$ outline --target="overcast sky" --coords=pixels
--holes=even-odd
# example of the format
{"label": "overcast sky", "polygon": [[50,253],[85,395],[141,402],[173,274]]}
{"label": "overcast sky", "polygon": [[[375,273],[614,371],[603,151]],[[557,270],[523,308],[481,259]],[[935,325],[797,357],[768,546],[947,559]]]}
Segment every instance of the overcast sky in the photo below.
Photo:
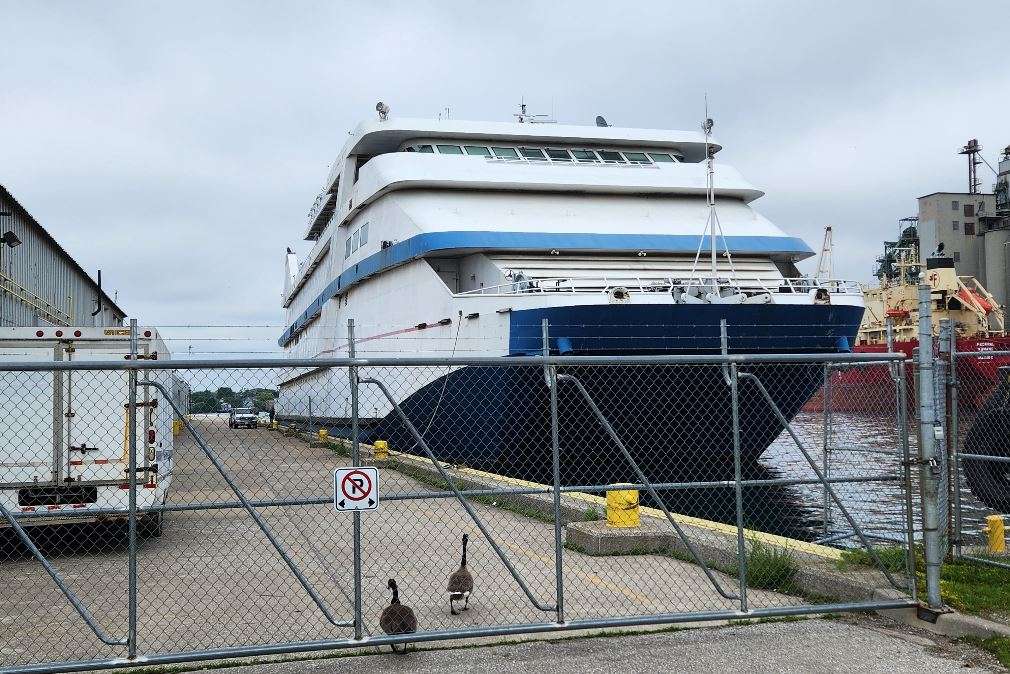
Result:
{"label": "overcast sky", "polygon": [[[966,188],[966,163],[955,151],[970,138],[978,137],[991,164],[1010,141],[1010,48],[1004,35],[1008,5],[916,2],[603,2],[177,2],[166,3],[0,1],[0,180],[91,273],[97,268],[125,311],[149,324],[282,324],[280,301],[285,245],[297,246],[313,199],[349,129],[373,115],[376,100],[387,101],[395,116],[433,117],[448,106],[456,119],[508,120],[520,99],[563,122],[590,124],[597,113],[619,126],[696,129],[703,115],[703,95],[707,93],[723,160],[768,193],[754,206],[780,226],[818,249],[824,224],[835,225],[835,275],[869,281],[873,259],[901,216],[915,214],[917,195]],[[280,330],[261,330],[268,350]],[[990,191],[993,176],[983,167],[984,186]]]}

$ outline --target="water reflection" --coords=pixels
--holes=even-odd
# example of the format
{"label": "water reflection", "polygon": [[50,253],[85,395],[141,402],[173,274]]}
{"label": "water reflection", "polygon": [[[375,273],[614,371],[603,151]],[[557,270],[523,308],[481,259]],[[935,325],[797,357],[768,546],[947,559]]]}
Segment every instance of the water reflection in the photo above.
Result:
{"label": "water reflection", "polygon": [[[887,477],[897,481],[902,475],[902,446],[893,415],[835,414],[826,436],[821,412],[802,412],[794,420],[792,426],[809,456],[809,462],[785,430],[756,462],[743,464],[744,480],[816,480],[810,461],[831,478]],[[829,498],[825,508],[825,490],[820,484],[749,486],[743,490],[744,523],[746,528],[808,541],[852,535],[853,530],[837,502]],[[902,541],[905,529],[905,497],[899,481],[882,482],[841,482],[832,485],[838,499],[862,530],[878,539]],[[730,524],[736,524],[736,495],[731,486],[665,490],[660,493],[670,511]],[[694,468],[677,478],[683,481],[731,481],[735,478],[733,462],[712,462],[703,469]],[[839,538],[840,545],[853,544],[853,538]],[[827,463],[823,449],[826,438],[829,448]]]}

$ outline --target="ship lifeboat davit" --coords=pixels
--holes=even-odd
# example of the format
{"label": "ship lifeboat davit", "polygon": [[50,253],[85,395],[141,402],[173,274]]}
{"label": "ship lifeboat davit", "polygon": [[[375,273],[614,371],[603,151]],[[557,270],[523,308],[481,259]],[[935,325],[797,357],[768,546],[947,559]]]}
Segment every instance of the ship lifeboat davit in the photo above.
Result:
{"label": "ship lifeboat davit", "polygon": [[967,435],[962,454],[990,456],[998,460],[963,457],[962,465],[966,481],[973,495],[986,506],[1000,513],[1010,512],[1010,366],[999,367],[998,386],[981,407]]}

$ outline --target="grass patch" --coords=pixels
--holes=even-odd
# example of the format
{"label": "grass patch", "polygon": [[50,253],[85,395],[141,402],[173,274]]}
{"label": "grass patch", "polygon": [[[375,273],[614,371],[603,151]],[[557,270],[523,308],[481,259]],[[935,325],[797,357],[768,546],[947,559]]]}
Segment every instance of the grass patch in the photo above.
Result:
{"label": "grass patch", "polygon": [[598,509],[594,506],[590,506],[590,507],[586,509],[583,515],[583,521],[588,522],[597,521],[603,519]]}
{"label": "grass patch", "polygon": [[[894,573],[904,573],[907,568],[907,552],[903,547],[891,547],[874,548],[883,567],[888,571]],[[837,563],[837,567],[842,571],[849,571],[856,567],[864,567],[879,568],[875,560],[867,550],[860,548],[843,551]],[[917,569],[920,565],[918,562],[922,562],[921,552],[917,551]]]}
{"label": "grass patch", "polygon": [[945,602],[954,608],[963,612],[986,615],[996,612],[1007,613],[1010,609],[1010,570],[967,561],[958,560],[944,563],[941,572],[941,593]]}
{"label": "grass patch", "polygon": [[[1010,570],[966,560],[945,560],[941,568],[941,593],[944,603],[961,612],[984,616],[999,613],[1005,616],[1010,609]],[[906,570],[906,550],[898,547],[877,548],[881,562],[888,571],[902,573]],[[876,564],[867,551],[860,549],[843,551],[838,567],[845,572],[854,567],[865,567],[876,568]],[[925,561],[921,547],[917,546],[915,550],[916,580],[920,594],[925,595]]]}
{"label": "grass patch", "polygon": [[1004,637],[994,637],[987,639],[982,639],[975,637],[964,637],[964,641],[973,645],[994,655],[1003,666],[1010,669],[1010,638]]}
{"label": "grass patch", "polygon": [[747,579],[749,587],[778,591],[794,594],[798,592],[795,579],[800,569],[792,552],[786,549],[767,545],[754,538],[747,555]]}

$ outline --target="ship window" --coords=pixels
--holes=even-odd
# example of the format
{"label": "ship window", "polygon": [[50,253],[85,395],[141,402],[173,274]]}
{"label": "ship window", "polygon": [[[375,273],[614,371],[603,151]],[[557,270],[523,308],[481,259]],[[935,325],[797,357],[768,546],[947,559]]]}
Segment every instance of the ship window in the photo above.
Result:
{"label": "ship window", "polygon": [[492,149],[496,157],[506,159],[517,159],[519,156],[516,150],[512,148],[506,147],[493,147]]}
{"label": "ship window", "polygon": [[672,155],[667,153],[648,153],[650,158],[655,162],[674,162]]}
{"label": "ship window", "polygon": [[577,149],[571,151],[578,162],[597,162],[597,155],[591,150]]}
{"label": "ship window", "polygon": [[960,252],[956,250],[953,254],[953,259],[955,263],[960,261]]}
{"label": "ship window", "polygon": [[620,153],[615,151],[600,150],[599,155],[603,161],[608,162],[612,162],[623,163],[624,161]]}
{"label": "ship window", "polygon": [[462,155],[463,153],[462,149],[458,146],[454,145],[442,145],[440,144],[436,146],[440,154],[453,155]]}
{"label": "ship window", "polygon": [[952,210],[956,211],[959,210],[959,201],[955,200],[954,199],[951,203],[952,207]]}
{"label": "ship window", "polygon": [[970,222],[965,222],[964,225],[964,231],[963,229],[965,235],[975,235],[975,224]]}
{"label": "ship window", "polygon": [[416,151],[420,153],[434,153],[434,150],[431,145],[426,144],[420,145],[416,147]]}
{"label": "ship window", "polygon": [[960,227],[960,223],[957,219],[952,222],[952,227],[953,231],[959,231]]}
{"label": "ship window", "polygon": [[368,240],[368,234],[369,224],[365,223],[360,229],[360,246],[364,246]]}
{"label": "ship window", "polygon": [[546,151],[549,158],[554,161],[571,161],[571,157],[566,149],[547,149]]}
{"label": "ship window", "polygon": [[349,257],[352,251],[352,240],[349,234],[345,242],[345,258]]}
{"label": "ship window", "polygon": [[623,154],[628,161],[633,163],[646,164],[651,163],[645,153],[639,152],[624,152]]}
{"label": "ship window", "polygon": [[352,235],[351,240],[352,241],[351,246],[351,251],[354,252],[359,248],[360,242],[359,243],[360,232],[359,230],[355,230]]}
{"label": "ship window", "polygon": [[491,157],[491,151],[487,147],[467,145],[465,149],[467,155],[482,156],[487,157]]}
{"label": "ship window", "polygon": [[541,160],[546,159],[543,151],[537,148],[530,148],[524,147],[519,149],[524,157],[528,159]]}

